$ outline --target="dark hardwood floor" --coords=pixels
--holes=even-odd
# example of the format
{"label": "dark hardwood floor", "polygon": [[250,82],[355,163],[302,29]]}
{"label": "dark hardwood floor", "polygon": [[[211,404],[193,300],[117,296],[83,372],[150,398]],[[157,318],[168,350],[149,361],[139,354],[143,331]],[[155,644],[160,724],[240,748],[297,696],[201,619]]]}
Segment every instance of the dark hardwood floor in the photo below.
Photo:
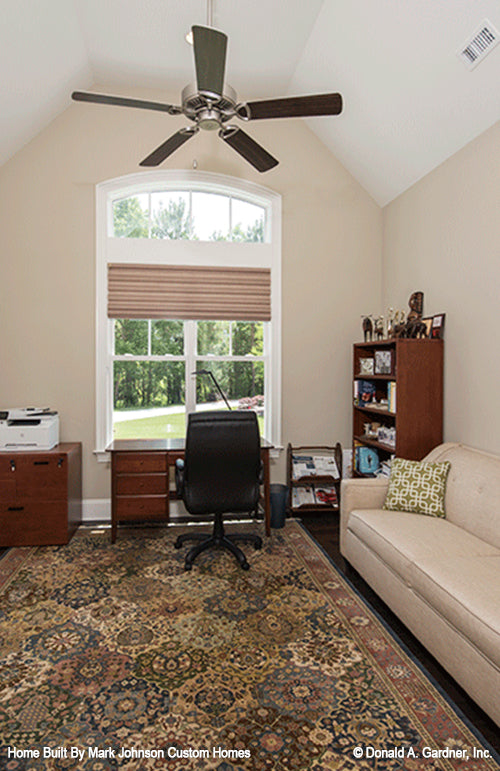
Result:
{"label": "dark hardwood floor", "polygon": [[346,571],[346,564],[340,553],[338,515],[329,513],[308,513],[302,517],[302,522],[309,532],[322,547],[336,565],[384,620],[457,706],[474,727],[480,732],[496,751],[500,753],[500,728],[470,699],[467,694],[418,641],[371,589],[358,573],[351,568]]}

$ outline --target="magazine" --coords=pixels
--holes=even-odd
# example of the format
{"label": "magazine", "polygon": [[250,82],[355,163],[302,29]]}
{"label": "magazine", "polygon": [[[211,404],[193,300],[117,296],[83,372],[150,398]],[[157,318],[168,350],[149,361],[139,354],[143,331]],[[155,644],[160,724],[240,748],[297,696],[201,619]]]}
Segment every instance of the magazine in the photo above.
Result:
{"label": "magazine", "polygon": [[314,489],[312,485],[308,485],[303,487],[298,488],[294,488],[292,492],[292,507],[297,508],[301,506],[315,504]]}
{"label": "magazine", "polygon": [[333,455],[326,456],[308,455],[302,455],[300,456],[293,456],[292,461],[292,478],[295,480],[305,477],[320,476],[330,476],[334,479],[339,479],[339,472],[336,461]]}
{"label": "magazine", "polygon": [[336,490],[334,486],[321,486],[315,485],[315,498],[317,504],[327,504],[333,506],[337,506],[338,502]]}

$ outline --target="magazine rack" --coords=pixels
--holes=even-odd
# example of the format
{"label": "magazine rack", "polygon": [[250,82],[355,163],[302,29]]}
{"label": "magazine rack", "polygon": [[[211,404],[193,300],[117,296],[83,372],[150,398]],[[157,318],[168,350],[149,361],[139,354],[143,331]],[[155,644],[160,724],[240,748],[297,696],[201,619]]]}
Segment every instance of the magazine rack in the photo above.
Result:
{"label": "magazine rack", "polygon": [[340,503],[340,486],[342,475],[342,448],[340,442],[333,446],[293,446],[289,443],[287,449],[287,479],[288,493],[287,514],[291,516],[308,512],[329,511],[338,511]]}

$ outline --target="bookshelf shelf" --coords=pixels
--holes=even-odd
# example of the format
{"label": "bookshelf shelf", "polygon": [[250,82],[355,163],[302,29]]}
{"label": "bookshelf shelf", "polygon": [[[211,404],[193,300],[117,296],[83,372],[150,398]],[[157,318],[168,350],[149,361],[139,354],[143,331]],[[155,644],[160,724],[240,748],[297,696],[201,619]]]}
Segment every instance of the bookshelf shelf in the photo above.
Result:
{"label": "bookshelf shelf", "polygon": [[379,464],[388,461],[393,455],[415,460],[420,459],[442,441],[443,425],[443,341],[424,339],[394,339],[361,343],[353,345],[353,476],[372,476],[379,469]]}

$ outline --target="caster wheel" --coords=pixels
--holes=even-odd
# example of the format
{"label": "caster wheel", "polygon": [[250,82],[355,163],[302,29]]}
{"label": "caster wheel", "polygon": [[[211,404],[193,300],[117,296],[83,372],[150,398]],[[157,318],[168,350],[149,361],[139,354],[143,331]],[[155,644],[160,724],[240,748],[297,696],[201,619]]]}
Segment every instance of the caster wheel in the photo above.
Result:
{"label": "caster wheel", "polygon": [[241,564],[242,569],[245,570],[249,570],[250,565],[249,564],[249,563],[245,561],[245,562]]}
{"label": "caster wheel", "polygon": [[179,541],[179,539],[177,539],[174,544],[174,546],[176,549],[180,549],[182,546],[182,542]]}
{"label": "caster wheel", "polygon": [[261,541],[259,542],[255,542],[254,546],[255,550],[260,550],[262,547],[262,543]]}
{"label": "caster wheel", "polygon": [[193,564],[189,563],[184,565],[186,566],[184,567],[185,571],[191,571],[192,567],[192,565]]}

